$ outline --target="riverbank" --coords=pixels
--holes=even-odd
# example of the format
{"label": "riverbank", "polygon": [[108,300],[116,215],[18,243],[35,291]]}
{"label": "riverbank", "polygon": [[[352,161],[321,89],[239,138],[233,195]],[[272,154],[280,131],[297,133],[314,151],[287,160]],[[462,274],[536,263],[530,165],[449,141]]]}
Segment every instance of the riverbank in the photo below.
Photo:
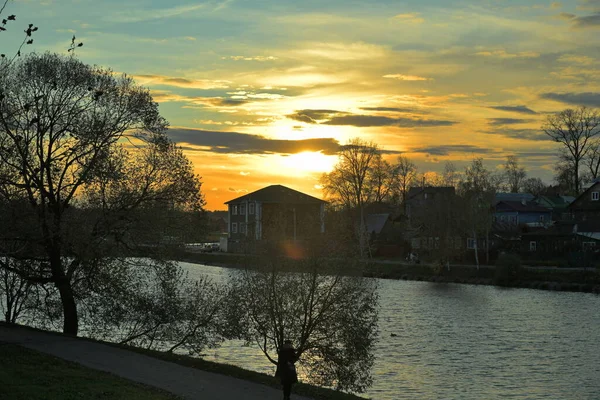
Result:
{"label": "riverbank", "polygon": [[[221,364],[183,355],[148,350],[107,342],[98,341],[82,337],[75,337],[25,326],[7,324],[0,321],[0,344],[16,345],[47,354],[96,370],[107,372],[122,378],[171,393],[183,399],[193,399],[204,398],[216,400],[235,400],[239,399],[258,400],[278,399],[282,396],[279,382],[272,376],[225,364]],[[365,400],[361,397],[311,385],[301,383],[294,385],[295,400]],[[72,388],[68,374],[62,377],[66,392]],[[105,376],[98,373],[99,378]],[[89,398],[84,396],[74,398]]]}
{"label": "riverbank", "polygon": [[[508,287],[577,292],[600,293],[600,273],[595,269],[522,266],[510,279],[499,279],[498,271],[495,266],[483,265],[478,268],[473,265],[452,265],[448,268],[432,264],[410,264],[395,260],[384,260],[371,259],[348,263],[348,268],[340,271],[345,274],[385,279],[423,281],[483,285],[495,285]],[[209,265],[230,268],[256,268],[261,261],[259,257],[248,255],[220,253],[180,252],[177,256],[178,261]]]}

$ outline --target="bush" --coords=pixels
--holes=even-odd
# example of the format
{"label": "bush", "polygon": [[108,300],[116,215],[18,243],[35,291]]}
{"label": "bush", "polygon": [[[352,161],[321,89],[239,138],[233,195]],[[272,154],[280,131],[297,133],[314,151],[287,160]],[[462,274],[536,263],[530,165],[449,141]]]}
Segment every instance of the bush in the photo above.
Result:
{"label": "bush", "polygon": [[509,253],[501,253],[496,262],[496,269],[494,279],[493,281],[495,285],[502,286],[509,286],[521,278],[522,267],[520,258],[518,255]]}

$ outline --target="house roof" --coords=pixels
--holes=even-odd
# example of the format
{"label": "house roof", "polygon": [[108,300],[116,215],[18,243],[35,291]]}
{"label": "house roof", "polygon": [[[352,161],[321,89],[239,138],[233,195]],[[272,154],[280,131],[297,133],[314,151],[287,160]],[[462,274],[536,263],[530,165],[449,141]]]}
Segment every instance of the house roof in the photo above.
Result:
{"label": "house roof", "polygon": [[390,216],[390,214],[387,213],[383,214],[368,214],[366,218],[366,228],[368,233],[372,233],[379,234],[382,230]]}
{"label": "house roof", "polygon": [[540,195],[535,200],[538,204],[543,202],[547,204],[553,208],[566,208],[575,198],[571,196],[549,195]]}
{"label": "house roof", "polygon": [[590,192],[599,190],[600,188],[600,182],[593,182],[591,186],[590,186],[573,201],[569,204],[567,208],[571,209],[576,208],[582,201],[585,197],[589,195]]}
{"label": "house roof", "polygon": [[523,200],[528,201],[533,200],[534,196],[532,194],[526,193],[496,193],[494,197],[494,201],[496,204],[500,202],[507,201],[515,201],[519,202]]}
{"label": "house roof", "polygon": [[258,201],[264,203],[297,204],[319,204],[326,203],[326,201],[317,198],[295,190],[282,185],[271,185],[240,197],[236,198],[224,203],[224,204],[239,203],[249,201]]}
{"label": "house roof", "polygon": [[537,212],[535,213],[544,212],[551,212],[548,208],[537,205],[537,204],[518,201],[500,201],[496,206],[496,212],[506,211],[510,210],[520,212]]}
{"label": "house roof", "polygon": [[432,194],[453,195],[455,194],[455,187],[439,187],[427,186],[425,187],[413,187],[408,190],[407,196],[409,199],[414,197],[422,193]]}

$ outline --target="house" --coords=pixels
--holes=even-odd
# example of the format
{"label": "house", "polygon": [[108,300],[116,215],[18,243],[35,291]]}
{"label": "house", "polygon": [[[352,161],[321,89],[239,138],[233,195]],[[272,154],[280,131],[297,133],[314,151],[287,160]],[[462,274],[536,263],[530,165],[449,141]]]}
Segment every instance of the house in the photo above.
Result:
{"label": "house", "polygon": [[225,203],[228,207],[229,222],[228,237],[228,249],[235,252],[236,244],[252,241],[272,241],[276,242],[305,240],[325,232],[324,215],[324,209],[326,202],[320,199],[281,185],[272,185],[234,199]]}
{"label": "house", "polygon": [[433,253],[456,253],[466,246],[460,227],[460,209],[459,204],[460,200],[456,194],[454,187],[417,187],[410,189],[407,194],[405,207],[407,224],[405,238],[411,245],[411,249]]}
{"label": "house", "polygon": [[517,227],[523,225],[531,225],[529,226],[550,224],[552,220],[552,209],[541,206],[535,203],[523,200],[521,201],[501,201],[496,204],[494,218],[500,224],[495,224],[498,230],[505,226],[509,230],[513,230]]}
{"label": "house", "polygon": [[568,205],[574,201],[575,197],[570,196],[552,195],[541,195],[534,198],[533,202],[552,211],[552,220],[557,221],[563,219],[563,214],[565,214],[567,210]]}
{"label": "house", "polygon": [[588,219],[600,218],[600,182],[595,182],[567,206],[566,211],[576,221],[584,221]]}

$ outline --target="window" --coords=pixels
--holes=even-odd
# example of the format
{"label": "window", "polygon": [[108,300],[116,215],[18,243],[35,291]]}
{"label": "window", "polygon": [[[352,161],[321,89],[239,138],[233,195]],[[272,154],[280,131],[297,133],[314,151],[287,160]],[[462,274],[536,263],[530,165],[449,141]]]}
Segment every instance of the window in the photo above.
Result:
{"label": "window", "polygon": [[251,215],[255,214],[255,205],[254,203],[250,203],[248,207],[248,213]]}
{"label": "window", "polygon": [[239,231],[241,234],[245,234],[246,232],[246,224],[244,223],[240,223],[239,226]]}
{"label": "window", "polygon": [[535,252],[537,248],[537,244],[536,241],[530,241],[529,244],[529,249],[531,252]]}
{"label": "window", "polygon": [[539,217],[539,221],[542,222],[546,221],[545,220],[545,216],[544,215],[540,215]]}
{"label": "window", "polygon": [[232,223],[231,225],[231,229],[232,233],[236,233],[238,232],[238,228],[237,223]]}
{"label": "window", "polygon": [[468,238],[467,241],[467,249],[475,249],[476,247],[476,243],[475,239],[471,238]]}
{"label": "window", "polygon": [[238,206],[236,205],[232,205],[232,215],[237,215],[238,213]]}
{"label": "window", "polygon": [[587,250],[594,249],[596,246],[596,242],[583,242],[582,244],[582,248],[584,251]]}
{"label": "window", "polygon": [[594,201],[598,201],[600,198],[600,193],[598,192],[592,192],[591,195],[591,200]]}
{"label": "window", "polygon": [[500,221],[504,222],[505,220],[505,216],[503,215],[500,217]]}
{"label": "window", "polygon": [[240,215],[245,215],[246,213],[246,209],[245,205],[240,205]]}

